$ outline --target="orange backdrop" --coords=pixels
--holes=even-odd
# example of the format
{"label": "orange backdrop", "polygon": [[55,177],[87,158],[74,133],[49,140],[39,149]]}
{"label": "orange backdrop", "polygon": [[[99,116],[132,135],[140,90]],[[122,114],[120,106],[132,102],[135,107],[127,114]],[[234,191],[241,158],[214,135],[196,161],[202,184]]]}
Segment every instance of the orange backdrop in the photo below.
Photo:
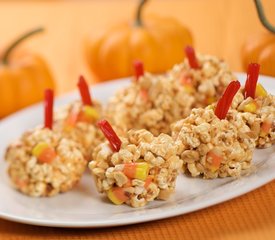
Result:
{"label": "orange backdrop", "polygon": [[[66,92],[74,88],[76,80],[79,74],[85,74],[92,83],[93,77],[88,70],[83,58],[83,39],[88,34],[92,34],[102,28],[124,19],[129,19],[133,17],[135,8],[137,4],[137,0],[117,0],[65,1],[0,1],[0,47],[5,46],[18,35],[36,26],[44,26],[48,29],[46,33],[35,37],[24,45],[44,55],[50,64],[56,79],[59,93]],[[161,15],[173,16],[178,19],[184,24],[192,30],[195,40],[195,44],[198,50],[204,53],[215,54],[225,59],[234,71],[241,71],[240,54],[241,47],[247,36],[259,32],[267,31],[261,25],[257,17],[257,13],[252,0],[151,0],[145,10],[145,15],[151,13],[157,13]],[[275,14],[272,14],[275,8],[275,4],[274,0],[262,0],[267,16],[271,22],[275,22]]]}

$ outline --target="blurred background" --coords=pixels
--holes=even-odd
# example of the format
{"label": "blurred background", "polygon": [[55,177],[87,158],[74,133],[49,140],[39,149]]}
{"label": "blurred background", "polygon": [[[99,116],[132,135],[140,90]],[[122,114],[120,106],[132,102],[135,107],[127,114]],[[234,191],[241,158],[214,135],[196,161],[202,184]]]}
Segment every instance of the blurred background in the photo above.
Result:
{"label": "blurred background", "polygon": [[[48,64],[56,83],[56,89],[58,94],[64,93],[75,88],[75,84],[79,75],[84,74],[90,83],[94,83],[97,79],[91,72],[86,62],[84,43],[85,39],[115,24],[125,20],[133,21],[139,0],[67,0],[7,1],[0,0],[0,53],[21,34],[40,26],[45,27],[45,32],[32,37],[21,44],[18,48],[28,49],[29,51],[39,53]],[[153,13],[160,16],[173,17],[189,29],[192,35],[195,48],[198,52],[216,55],[227,61],[233,71],[243,71],[241,50],[246,40],[250,35],[268,32],[259,21],[253,0],[149,0],[142,13],[145,21],[147,16]],[[267,18],[275,24],[275,0],[262,0]]]}

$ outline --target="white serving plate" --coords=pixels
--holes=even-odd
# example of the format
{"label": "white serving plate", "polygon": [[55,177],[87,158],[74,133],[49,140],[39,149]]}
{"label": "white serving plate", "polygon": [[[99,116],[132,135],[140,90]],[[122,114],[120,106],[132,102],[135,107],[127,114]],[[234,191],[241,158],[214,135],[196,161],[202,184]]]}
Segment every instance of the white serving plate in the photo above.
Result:
{"label": "white serving plate", "polygon": [[[135,209],[125,205],[117,206],[113,205],[103,196],[97,193],[92,178],[87,171],[83,177],[79,185],[71,191],[51,198],[32,198],[24,195],[11,188],[6,171],[7,166],[3,156],[7,145],[27,129],[35,126],[43,121],[43,109],[41,103],[18,112],[5,119],[0,122],[0,155],[2,158],[0,162],[0,217],[9,220],[24,223],[43,226],[64,227],[73,227],[77,228],[84,227],[105,227],[131,224],[161,219],[188,213],[194,211],[214,205],[239,196],[257,188],[275,179],[275,147],[263,150],[256,150],[253,159],[256,169],[252,174],[236,179],[230,178],[210,180],[204,180],[200,178],[191,178],[182,175],[178,177],[176,191],[172,198],[167,201],[155,201],[142,208]],[[129,84],[129,79],[120,80],[99,84],[93,87],[92,91],[95,98],[106,103],[107,98],[113,94],[117,89]],[[269,92],[275,94],[275,79],[270,77],[261,76],[259,80]],[[74,92],[57,99],[55,106],[59,106],[78,98],[78,93]],[[243,83],[245,79],[245,74],[237,74],[238,79]]]}

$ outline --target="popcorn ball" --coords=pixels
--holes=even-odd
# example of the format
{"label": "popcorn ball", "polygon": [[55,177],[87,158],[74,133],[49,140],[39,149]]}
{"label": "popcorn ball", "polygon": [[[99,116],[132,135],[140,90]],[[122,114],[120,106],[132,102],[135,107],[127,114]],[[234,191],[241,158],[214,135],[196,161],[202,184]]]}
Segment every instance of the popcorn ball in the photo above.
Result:
{"label": "popcorn ball", "polygon": [[125,203],[133,207],[141,207],[151,201],[158,199],[167,200],[175,189],[176,179],[182,167],[182,162],[177,155],[177,147],[171,137],[165,134],[161,134],[157,137],[145,130],[132,130],[128,131],[127,136],[119,139],[107,121],[103,120],[98,124],[109,141],[98,145],[93,153],[93,160],[89,163],[89,167],[95,180],[98,191],[106,194],[110,201],[116,204],[121,204]]}
{"label": "popcorn ball", "polygon": [[55,115],[55,119],[54,130],[61,132],[62,135],[80,144],[82,152],[86,159],[90,158],[93,150],[103,139],[103,134],[98,129],[95,124],[101,116],[102,112],[102,108],[101,104],[94,100],[92,102],[87,83],[81,75],[78,85],[81,95],[83,101],[76,101],[58,110]]}
{"label": "popcorn ball", "polygon": [[187,93],[194,97],[194,101],[191,107],[190,112],[192,108],[205,107],[217,101],[224,91],[230,82],[236,79],[225,62],[217,57],[208,55],[204,55],[198,54],[197,57],[193,48],[188,46],[185,50],[187,58],[185,59],[183,63],[174,66],[174,68],[167,74],[173,79],[175,79],[180,82],[180,83]]}
{"label": "popcorn ball", "polygon": [[117,92],[114,97],[112,97],[108,104],[105,112],[105,116],[112,124],[117,131],[122,135],[131,129],[145,129],[151,132],[156,136],[162,133],[170,133],[170,124],[188,115],[195,99],[191,95],[187,94],[183,86],[172,78],[164,75],[152,75],[148,73],[144,73],[142,63],[136,62],[135,66],[136,74],[136,80],[132,81],[129,86]]}
{"label": "popcorn ball", "polygon": [[222,94],[228,84],[235,78],[229,69],[226,63],[213,56],[206,56],[200,55],[196,57],[193,48],[187,46],[186,51],[187,59],[181,64],[177,65],[170,71],[166,74],[160,75],[154,75],[144,72],[142,64],[138,61],[135,65],[136,81],[134,81],[127,87],[117,92],[115,96],[109,101],[105,114],[105,117],[112,122],[117,131],[122,134],[131,129],[145,129],[151,132],[156,136],[162,133],[171,134],[170,125],[176,121],[188,116],[193,108],[198,107],[205,107],[215,102]]}
{"label": "popcorn ball", "polygon": [[253,152],[255,145],[255,140],[251,135],[251,131],[236,110],[232,110],[228,111],[235,93],[239,90],[240,84],[236,81],[230,83],[224,94],[218,103],[214,111],[213,106],[209,106],[204,109],[200,108],[193,109],[190,116],[173,124],[172,129],[172,136],[175,140],[175,144],[179,146],[178,154],[183,161],[183,171],[189,173],[194,177],[202,175],[205,178],[212,178],[232,176],[236,177],[241,175],[242,171],[250,169]]}
{"label": "popcorn ball", "polygon": [[271,147],[275,142],[275,96],[267,93],[263,86],[259,83],[257,84],[260,66],[257,64],[250,64],[248,70],[248,77],[244,88],[243,88],[238,92],[233,101],[232,108],[237,110],[240,114],[245,123],[250,127],[256,138],[256,147],[260,148],[264,148]]}
{"label": "popcorn ball", "polygon": [[51,130],[52,124],[52,107],[53,95],[51,90],[46,90],[45,128],[37,128],[31,131],[24,133],[20,139],[8,147],[5,156],[5,158],[8,163],[8,174],[15,188],[27,195],[37,197],[51,196],[68,191],[74,187],[80,179],[86,167],[86,161],[82,154],[79,145],[75,142],[66,138]]}

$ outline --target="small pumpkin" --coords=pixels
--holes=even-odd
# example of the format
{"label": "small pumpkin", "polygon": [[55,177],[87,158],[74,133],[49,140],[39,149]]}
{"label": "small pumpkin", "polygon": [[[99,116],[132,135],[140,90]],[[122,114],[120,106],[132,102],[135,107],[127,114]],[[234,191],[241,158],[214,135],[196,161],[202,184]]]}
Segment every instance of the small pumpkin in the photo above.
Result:
{"label": "small pumpkin", "polygon": [[15,48],[23,41],[33,35],[42,31],[44,31],[41,27],[23,35],[9,46],[0,56],[0,79],[0,118],[5,116],[26,106],[42,100],[45,88],[54,88],[54,80],[48,67],[45,61],[38,55],[28,52],[21,53],[15,52]]}
{"label": "small pumpkin", "polygon": [[263,9],[263,7],[260,0],[254,0],[259,17],[261,22],[265,28],[270,31],[261,34],[257,34],[249,37],[243,46],[242,53],[242,62],[244,70],[246,70],[248,65],[252,62],[258,62],[261,66],[261,73],[266,75],[275,76],[275,27],[270,24],[266,18]]}
{"label": "small pumpkin", "polygon": [[144,64],[147,70],[153,73],[159,73],[164,72],[170,68],[175,64],[181,62],[184,58],[183,48],[187,45],[192,45],[193,41],[190,31],[176,20],[172,18],[165,18],[156,16],[152,16],[142,20],[142,13],[146,0],[141,0],[137,10],[135,21],[131,22],[123,22],[105,31],[99,36],[92,36],[86,43],[86,49],[87,61],[92,71],[97,77],[99,81],[101,81],[128,76],[133,73],[132,64],[134,60],[141,60]]}

